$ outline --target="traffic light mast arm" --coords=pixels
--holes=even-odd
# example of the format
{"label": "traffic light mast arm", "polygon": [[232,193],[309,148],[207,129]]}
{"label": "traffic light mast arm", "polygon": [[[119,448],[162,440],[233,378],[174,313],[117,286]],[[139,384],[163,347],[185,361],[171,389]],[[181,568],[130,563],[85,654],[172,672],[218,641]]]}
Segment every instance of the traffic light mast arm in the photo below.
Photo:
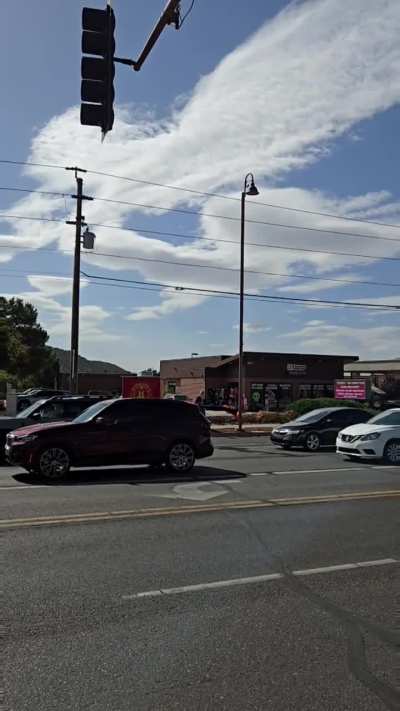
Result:
{"label": "traffic light mast arm", "polygon": [[158,40],[161,34],[167,25],[174,24],[176,29],[179,29],[179,25],[180,17],[179,12],[180,0],[169,0],[161,16],[149,37],[142,52],[137,61],[132,64],[135,71],[139,71],[141,68],[144,62]]}

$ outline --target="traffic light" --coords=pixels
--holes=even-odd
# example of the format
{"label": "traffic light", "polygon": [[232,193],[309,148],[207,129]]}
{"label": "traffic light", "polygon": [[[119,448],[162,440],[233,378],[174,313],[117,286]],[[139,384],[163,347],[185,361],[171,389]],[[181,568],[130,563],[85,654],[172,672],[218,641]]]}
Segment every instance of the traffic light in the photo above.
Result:
{"label": "traffic light", "polygon": [[81,69],[81,124],[101,127],[103,135],[113,128],[114,118],[113,104],[115,95],[113,83],[115,72],[114,62],[115,46],[114,34],[115,28],[115,14],[108,4],[106,10],[102,10],[90,8],[83,8],[82,15],[82,54],[95,56],[82,56]]}

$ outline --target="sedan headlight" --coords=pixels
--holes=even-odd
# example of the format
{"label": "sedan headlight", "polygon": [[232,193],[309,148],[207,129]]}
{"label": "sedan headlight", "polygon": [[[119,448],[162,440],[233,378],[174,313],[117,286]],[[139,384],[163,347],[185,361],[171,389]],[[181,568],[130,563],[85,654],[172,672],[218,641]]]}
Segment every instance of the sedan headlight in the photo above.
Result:
{"label": "sedan headlight", "polygon": [[373,433],[368,433],[360,437],[361,442],[362,441],[375,440],[381,437],[381,433],[379,432],[371,432]]}
{"label": "sedan headlight", "polygon": [[299,429],[291,429],[286,431],[287,434],[298,434],[302,431]]}
{"label": "sedan headlight", "polygon": [[38,435],[34,434],[23,435],[19,435],[15,434],[12,439],[15,441],[13,442],[21,443],[25,444],[33,441],[37,439]]}

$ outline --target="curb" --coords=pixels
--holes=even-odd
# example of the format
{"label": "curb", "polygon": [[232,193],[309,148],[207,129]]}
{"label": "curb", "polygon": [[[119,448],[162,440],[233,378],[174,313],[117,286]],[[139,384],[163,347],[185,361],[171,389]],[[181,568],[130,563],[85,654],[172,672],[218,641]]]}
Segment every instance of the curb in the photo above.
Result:
{"label": "curb", "polygon": [[216,430],[212,428],[211,429],[212,436],[227,436],[225,435],[240,437],[238,438],[242,437],[255,436],[253,437],[270,435],[272,431],[272,428],[267,430],[244,430],[240,432],[236,429]]}

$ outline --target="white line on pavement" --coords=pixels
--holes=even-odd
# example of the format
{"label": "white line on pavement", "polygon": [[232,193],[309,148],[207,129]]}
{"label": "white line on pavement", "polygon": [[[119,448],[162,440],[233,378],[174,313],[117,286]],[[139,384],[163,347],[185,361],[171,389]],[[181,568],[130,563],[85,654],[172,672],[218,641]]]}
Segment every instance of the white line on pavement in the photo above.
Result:
{"label": "white line on pavement", "polygon": [[400,473],[400,470],[398,466],[376,465],[373,466],[369,465],[365,465],[362,467],[332,468],[328,469],[297,470],[279,470],[268,472],[256,472],[247,474],[247,476],[260,476],[277,475],[281,474],[285,475],[290,474],[311,474],[328,473],[353,471],[378,470],[398,469]]}
{"label": "white line on pavement", "polygon": [[281,474],[285,475],[290,474],[309,474],[328,473],[346,471],[364,471],[366,467],[362,467],[358,468],[354,467],[347,468],[340,468],[324,469],[302,470],[280,470],[268,472],[263,472],[251,473],[247,476],[260,476],[277,475]]}
{"label": "white line on pavement", "polygon": [[20,484],[22,485],[0,486],[0,490],[2,491],[13,490],[17,490],[21,491],[26,490],[41,488],[50,488],[46,485],[32,485],[26,484],[28,485]]}
{"label": "white line on pavement", "polygon": [[[167,595],[172,595],[216,589],[267,582],[274,580],[282,579],[288,575],[277,573],[271,573],[257,576],[237,578],[185,586],[146,591],[128,595],[123,595],[122,599],[127,601],[130,600]],[[399,563],[398,559],[390,558],[384,559],[343,564],[310,569],[298,570],[292,571],[291,574],[297,576],[318,575],[316,574],[326,573],[395,564]]]}

